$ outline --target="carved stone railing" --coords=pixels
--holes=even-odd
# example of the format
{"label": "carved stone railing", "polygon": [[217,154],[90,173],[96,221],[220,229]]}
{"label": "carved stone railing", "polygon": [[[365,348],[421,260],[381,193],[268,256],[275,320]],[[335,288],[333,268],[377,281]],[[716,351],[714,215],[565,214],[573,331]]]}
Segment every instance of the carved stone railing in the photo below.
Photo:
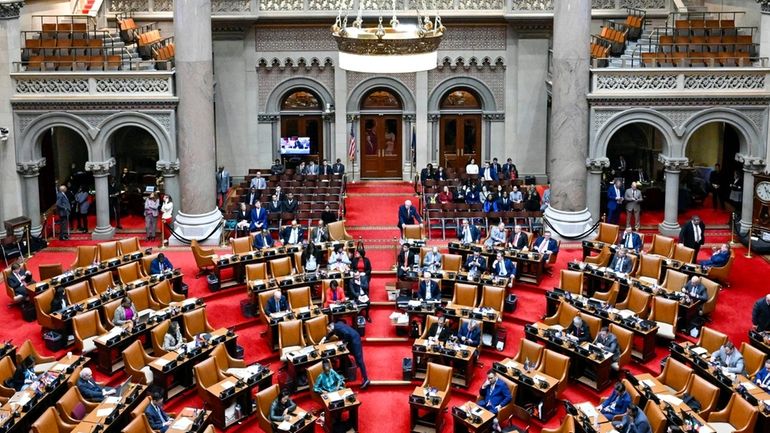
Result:
{"label": "carved stone railing", "polygon": [[174,71],[155,71],[151,72],[129,71],[115,71],[113,72],[24,72],[11,73],[14,88],[13,100],[34,100],[64,96],[70,99],[79,99],[86,100],[97,99],[101,100],[115,98],[148,98],[167,99],[175,97],[174,80]]}
{"label": "carved stone railing", "polygon": [[591,96],[658,96],[669,97],[675,95],[693,95],[708,94],[716,97],[721,94],[732,97],[747,95],[766,96],[770,95],[770,68],[748,67],[746,68],[645,68],[592,69],[591,86]]}

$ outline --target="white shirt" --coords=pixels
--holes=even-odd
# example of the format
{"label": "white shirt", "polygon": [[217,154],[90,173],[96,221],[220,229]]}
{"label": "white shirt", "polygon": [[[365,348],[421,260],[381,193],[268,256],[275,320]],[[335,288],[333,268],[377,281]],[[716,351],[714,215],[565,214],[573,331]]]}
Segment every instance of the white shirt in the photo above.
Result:
{"label": "white shirt", "polygon": [[298,233],[298,229],[296,228],[292,228],[291,231],[289,239],[289,244],[296,244],[297,242]]}
{"label": "white shirt", "polygon": [[164,220],[167,220],[172,218],[173,208],[173,202],[169,201],[170,202],[164,202],[161,207],[162,216],[160,217]]}
{"label": "white shirt", "polygon": [[487,180],[493,180],[491,176],[491,167],[488,167],[484,169],[484,179]]}
{"label": "white shirt", "polygon": [[470,226],[463,228],[463,243],[472,243],[473,240],[471,234]]}
{"label": "white shirt", "polygon": [[544,253],[547,249],[549,241],[549,240],[544,238],[541,242],[538,248],[538,250],[540,253]]}
{"label": "white shirt", "polygon": [[478,165],[474,164],[470,164],[466,165],[466,173],[469,174],[473,174],[477,175],[479,173],[479,169]]}
{"label": "white shirt", "polygon": [[694,239],[695,243],[699,243],[701,239],[701,232],[700,228],[698,224],[693,224]]}

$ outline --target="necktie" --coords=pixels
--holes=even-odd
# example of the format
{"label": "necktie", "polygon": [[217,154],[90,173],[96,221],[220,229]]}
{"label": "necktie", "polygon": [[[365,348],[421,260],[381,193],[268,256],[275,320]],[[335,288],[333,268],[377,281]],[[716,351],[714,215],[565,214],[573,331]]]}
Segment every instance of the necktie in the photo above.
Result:
{"label": "necktie", "polygon": [[295,228],[293,228],[291,232],[290,238],[289,241],[290,244],[295,244],[297,241],[297,229]]}
{"label": "necktie", "polygon": [[770,382],[770,373],[767,373],[763,379],[760,386],[767,387]]}
{"label": "necktie", "polygon": [[519,235],[521,234],[517,233],[514,239],[514,248],[516,248],[518,244]]}
{"label": "necktie", "polygon": [[629,248],[633,248],[633,243],[632,234],[631,236],[630,234],[626,236],[626,247]]}
{"label": "necktie", "polygon": [[621,258],[617,261],[615,271],[619,273],[622,268],[623,260],[625,259]]}

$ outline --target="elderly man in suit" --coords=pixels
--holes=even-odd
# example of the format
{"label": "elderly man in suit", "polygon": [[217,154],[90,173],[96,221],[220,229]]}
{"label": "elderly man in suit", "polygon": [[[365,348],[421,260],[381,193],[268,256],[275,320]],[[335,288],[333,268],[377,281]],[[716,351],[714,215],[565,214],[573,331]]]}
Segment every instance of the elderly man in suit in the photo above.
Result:
{"label": "elderly man in suit", "polygon": [[588,341],[591,341],[590,331],[588,325],[584,322],[580,316],[575,316],[571,324],[566,330],[566,334],[577,338],[580,343]]}
{"label": "elderly man in suit", "polygon": [[223,166],[219,166],[218,170],[216,174],[216,185],[217,199],[220,206],[224,206],[224,201],[228,191],[231,186],[231,177],[229,172]]}
{"label": "elderly man in suit", "polygon": [[643,246],[642,240],[640,235],[634,231],[630,226],[627,226],[620,240],[620,245],[624,247],[628,250],[632,250],[639,254]]}
{"label": "elderly man in suit", "polygon": [[607,351],[613,353],[613,362],[617,361],[620,355],[620,350],[617,338],[614,334],[610,333],[608,327],[604,326],[600,330],[594,342],[597,345]]}
{"label": "elderly man in suit", "polygon": [[614,183],[608,188],[607,197],[608,200],[607,205],[608,212],[607,217],[607,222],[611,224],[618,224],[621,204],[622,206],[623,198],[622,182],[620,179],[616,179]]}
{"label": "elderly man in suit", "polygon": [[705,225],[698,215],[694,215],[691,220],[682,226],[679,236],[679,241],[685,246],[694,250],[694,257],[697,259],[699,251],[705,240]]}
{"label": "elderly man in suit", "polygon": [[428,271],[435,272],[441,269],[442,261],[442,255],[439,251],[438,247],[434,246],[425,256],[423,260],[423,269]]}
{"label": "elderly man in suit", "polygon": [[640,226],[640,212],[641,208],[640,204],[643,200],[642,192],[638,189],[638,185],[636,182],[632,182],[631,187],[625,191],[624,199],[626,204],[626,210],[627,214],[626,225],[631,227],[633,218],[635,230],[639,230]]}
{"label": "elderly man in suit", "polygon": [[693,276],[683,287],[682,290],[686,295],[693,299],[697,300],[701,302],[706,302],[708,298],[708,294],[706,288],[701,282],[701,278],[697,276]]}
{"label": "elderly man in suit", "polygon": [[529,238],[527,233],[523,232],[521,226],[517,224],[514,226],[514,230],[510,238],[510,247],[517,250],[521,250],[529,245]]}
{"label": "elderly man in suit", "polygon": [[475,225],[471,225],[467,219],[462,219],[462,225],[458,233],[458,238],[461,243],[465,244],[478,243],[480,239],[480,231]]}
{"label": "elderly man in suit", "polygon": [[100,385],[94,380],[91,368],[86,367],[81,370],[80,375],[76,383],[77,388],[86,400],[94,402],[99,402],[103,401],[105,397],[116,394],[116,389]]}
{"label": "elderly man in suit", "polygon": [[422,224],[422,219],[417,210],[412,204],[411,200],[406,200],[403,205],[400,206],[398,210],[398,223],[397,225],[399,229],[402,229],[403,225],[410,225],[415,224],[415,220],[416,222]]}
{"label": "elderly man in suit", "polygon": [[627,255],[625,248],[619,248],[609,267],[612,270],[617,273],[626,274],[630,273],[632,269],[632,265],[631,260]]}
{"label": "elderly man in suit", "polygon": [[328,231],[323,221],[324,220],[318,220],[318,225],[312,228],[310,232],[310,241],[317,244],[319,243],[328,242],[329,238],[328,235]]}
{"label": "elderly man in suit", "polygon": [[718,249],[715,247],[710,258],[699,262],[700,265],[707,269],[711,267],[720,267],[724,266],[728,263],[730,256],[730,246],[724,242]]}
{"label": "elderly man in suit", "polygon": [[479,178],[484,181],[497,181],[498,179],[497,169],[488,162],[486,162],[483,168],[479,174]]}
{"label": "elderly man in suit", "polygon": [[431,279],[432,275],[431,273],[426,271],[424,274],[424,278],[420,281],[418,295],[419,299],[427,301],[432,301],[441,300],[441,292],[437,282]]}
{"label": "elderly man in suit", "polygon": [[557,241],[551,238],[551,231],[545,231],[541,237],[537,238],[533,246],[533,250],[550,257],[550,255],[559,251],[559,247]]}
{"label": "elderly man in suit", "polygon": [[281,238],[284,245],[296,245],[301,244],[304,239],[304,230],[298,223],[296,219],[291,221],[291,226],[285,227],[282,233]]}
{"label": "elderly man in suit", "polygon": [[512,401],[512,396],[506,384],[498,378],[497,374],[494,370],[490,369],[487,374],[487,378],[480,388],[480,397],[477,404],[495,414]]}
{"label": "elderly man in suit", "polygon": [[485,246],[489,247],[503,245],[503,247],[506,241],[505,223],[502,221],[500,221],[497,226],[493,226],[490,231],[490,235],[485,242]]}
{"label": "elderly man in suit", "polygon": [[457,335],[458,341],[461,343],[469,346],[478,347],[480,343],[481,333],[481,329],[478,321],[474,319],[469,319],[462,322],[459,328]]}
{"label": "elderly man in suit", "polygon": [[440,341],[446,341],[455,334],[452,329],[446,322],[446,316],[439,316],[437,322],[432,324],[429,328],[427,333],[428,338],[434,338]]}
{"label": "elderly man in suit", "polygon": [[282,294],[281,290],[280,289],[273,291],[273,297],[267,300],[266,311],[269,314],[273,314],[286,311],[289,311],[289,306],[286,298]]}

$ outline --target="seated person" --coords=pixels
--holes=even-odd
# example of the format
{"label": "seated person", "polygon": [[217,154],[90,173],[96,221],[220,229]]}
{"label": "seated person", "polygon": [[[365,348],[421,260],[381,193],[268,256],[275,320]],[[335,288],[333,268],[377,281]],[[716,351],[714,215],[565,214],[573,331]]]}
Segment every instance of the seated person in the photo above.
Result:
{"label": "seated person", "polygon": [[424,278],[420,281],[418,295],[419,299],[426,301],[441,301],[441,292],[439,286],[437,282],[431,279],[432,275],[429,271],[423,273]]}
{"label": "seated person", "polygon": [[364,315],[367,321],[371,323],[370,310],[370,302],[368,294],[369,292],[369,281],[363,271],[355,271],[349,285],[350,291],[353,299],[355,299],[358,305],[365,305],[361,311],[361,315]]}
{"label": "seated person", "polygon": [[502,221],[500,221],[497,226],[493,226],[490,231],[490,235],[485,242],[485,246],[490,247],[494,246],[505,245],[506,241],[505,223]]}
{"label": "seated person", "polygon": [[483,208],[482,208],[485,213],[493,212],[497,212],[499,211],[498,206],[493,194],[487,194],[483,203]]}
{"label": "seated person", "polygon": [[480,232],[478,228],[474,225],[470,225],[468,219],[462,219],[462,226],[458,232],[458,238],[461,243],[465,244],[478,243],[480,239]]}
{"label": "seated person", "polygon": [[59,286],[54,289],[54,295],[50,307],[51,313],[57,313],[62,311],[66,309],[69,304],[67,300],[65,295],[65,291],[63,286]]}
{"label": "seated person", "polygon": [[410,270],[416,265],[418,265],[419,259],[419,255],[411,250],[408,244],[403,244],[400,252],[397,258],[397,275],[399,279],[404,279]]}
{"label": "seated person", "polygon": [[255,232],[252,248],[256,250],[260,250],[270,248],[272,248],[274,244],[274,240],[270,234],[266,226],[263,230]]}
{"label": "seated person", "polygon": [[275,290],[273,293],[273,297],[267,301],[266,310],[267,314],[273,314],[281,312],[289,311],[289,307],[286,299],[282,294],[281,290]]}
{"label": "seated person", "polygon": [[720,267],[724,266],[728,263],[730,256],[730,249],[729,245],[725,243],[720,246],[720,248],[713,248],[712,254],[710,258],[699,262],[700,265],[707,269],[711,267]]}
{"label": "seated person", "polygon": [[615,256],[609,266],[610,269],[617,273],[626,274],[630,273],[632,269],[632,263],[631,259],[627,255],[627,250],[624,248],[619,248]]}
{"label": "seated person", "polygon": [[584,342],[591,341],[590,331],[587,324],[583,322],[582,318],[579,316],[575,316],[571,324],[566,330],[566,334],[577,338],[580,343]]}
{"label": "seated person", "polygon": [[338,212],[334,211],[331,211],[330,206],[326,205],[323,212],[321,214],[321,219],[324,223],[324,224],[328,226],[328,224],[335,222],[338,220]]}
{"label": "seated person", "polygon": [[340,390],[345,386],[343,377],[333,369],[329,360],[324,360],[322,363],[323,371],[316,379],[313,391],[319,394],[323,394]]}
{"label": "seated person", "polygon": [[521,204],[524,200],[523,193],[519,190],[518,186],[514,185],[512,191],[509,196],[512,203],[517,204]]}
{"label": "seated person", "polygon": [[600,412],[608,419],[611,420],[617,416],[621,416],[625,414],[631,404],[631,398],[625,387],[621,382],[617,382],[614,387],[612,393],[600,404],[595,408]]}
{"label": "seated person", "polygon": [[261,230],[266,230],[268,227],[268,213],[267,209],[261,208],[261,201],[256,201],[253,208],[251,209],[249,217],[250,217],[250,224],[249,228],[250,232]]}
{"label": "seated person", "polygon": [[94,402],[99,402],[103,401],[105,397],[116,394],[116,389],[100,385],[93,379],[92,369],[86,367],[81,370],[79,379],[77,381],[76,386],[86,400]]}
{"label": "seated person", "polygon": [[137,319],[138,313],[130,297],[126,296],[121,300],[121,304],[116,309],[113,315],[112,321],[113,325],[117,326],[121,326],[132,323]]}
{"label": "seated person", "polygon": [[304,229],[300,227],[296,219],[291,221],[291,226],[284,228],[281,235],[281,239],[284,245],[296,245],[301,244],[304,238]]}
{"label": "seated person", "polygon": [[641,237],[638,233],[634,232],[632,228],[628,226],[621,237],[619,244],[625,248],[630,251],[632,250],[638,254],[643,246]]}
{"label": "seated person", "polygon": [[505,258],[502,252],[498,251],[496,255],[496,259],[493,263],[492,270],[494,275],[498,277],[505,278],[514,278],[516,273],[516,265],[509,258]]}
{"label": "seated person", "polygon": [[742,355],[735,347],[732,342],[728,340],[724,344],[720,349],[712,354],[711,359],[711,363],[722,368],[723,372],[727,373],[740,374],[744,374],[744,360]]}
{"label": "seated person", "polygon": [[283,212],[294,213],[296,213],[299,205],[292,192],[289,192],[286,199],[283,204]]}
{"label": "seated person", "polygon": [[707,291],[705,287],[701,282],[700,277],[696,276],[692,276],[690,280],[683,286],[682,290],[687,296],[700,302],[706,302],[708,299],[708,295]]}
{"label": "seated person", "polygon": [[631,404],[625,414],[620,421],[616,421],[612,422],[613,427],[619,432],[626,433],[651,433],[652,431],[650,424],[643,410],[640,410],[638,406]]}
{"label": "seated person", "polygon": [[291,419],[290,413],[297,409],[297,405],[291,400],[289,391],[287,389],[283,389],[279,395],[271,404],[269,413],[271,422],[277,425],[284,421],[287,421]]}
{"label": "seated person", "polygon": [[332,304],[337,304],[345,301],[345,294],[343,288],[338,284],[337,280],[332,280],[329,285],[326,291],[325,296],[324,308],[328,308]]}
{"label": "seated person", "polygon": [[441,269],[442,260],[442,256],[438,248],[434,246],[431,251],[426,254],[423,261],[423,269],[428,271],[435,272]]}
{"label": "seated person", "polygon": [[162,407],[163,397],[161,390],[157,389],[153,389],[148,394],[150,401],[144,412],[150,425],[153,430],[165,433],[174,422],[174,418],[164,411]]}
{"label": "seated person", "polygon": [[38,379],[34,371],[35,362],[31,356],[27,356],[16,369],[9,383],[15,391],[20,391],[25,389]]}
{"label": "seated person", "polygon": [[537,239],[533,245],[533,250],[545,255],[547,257],[554,253],[558,253],[559,247],[557,241],[551,238],[551,231],[545,231],[543,235]]}
{"label": "seated person", "polygon": [[281,175],[285,172],[285,168],[280,159],[276,159],[270,169],[272,174],[275,175]]}
{"label": "seated person", "polygon": [[483,273],[486,269],[486,259],[482,256],[481,256],[479,251],[474,251],[472,255],[468,256],[464,267],[467,271],[478,274]]}
{"label": "seated person", "polygon": [[515,225],[514,230],[510,238],[510,247],[517,250],[521,250],[529,246],[529,239],[527,233],[523,232],[521,225]]}
{"label": "seated person", "polygon": [[754,383],[761,388],[766,391],[770,390],[770,358],[767,358],[764,363],[764,366],[759,370],[754,378]]}
{"label": "seated person", "polygon": [[178,322],[176,321],[171,321],[168,329],[164,337],[162,346],[163,350],[170,352],[178,349],[185,343],[184,339],[181,334]]}
{"label": "seated person", "polygon": [[328,242],[329,238],[328,236],[328,232],[324,223],[323,220],[319,219],[317,227],[312,228],[310,234],[310,242],[315,244],[321,243]]}
{"label": "seated person", "polygon": [[32,278],[31,272],[23,268],[17,263],[13,263],[11,266],[11,271],[7,278],[6,284],[13,290],[16,296],[22,296],[26,301],[28,298],[27,289],[27,285],[34,282]]}
{"label": "seated person", "polygon": [[315,245],[317,244],[310,242],[303,245],[303,250],[301,255],[301,259],[302,269],[304,269],[305,273],[312,273],[318,271],[318,263],[320,262],[321,254],[320,248]]}
{"label": "seated person", "polygon": [[620,355],[620,349],[617,338],[614,334],[610,333],[608,327],[604,326],[600,330],[594,342],[597,345],[607,351],[613,354],[612,358],[613,362],[617,361]]}
{"label": "seated person", "polygon": [[351,262],[346,251],[343,250],[343,245],[339,244],[335,246],[333,251],[329,258],[328,265],[329,270],[334,270],[344,272],[350,270]]}
{"label": "seated person", "polygon": [[512,396],[506,384],[498,378],[497,374],[494,370],[490,369],[487,374],[487,378],[480,388],[480,397],[477,404],[495,414],[512,401]]}
{"label": "seated person", "polygon": [[428,330],[427,337],[435,339],[444,342],[450,339],[454,334],[454,333],[450,326],[446,321],[446,316],[439,316],[437,322],[432,324]]}
{"label": "seated person", "polygon": [[271,200],[267,205],[267,211],[270,213],[277,213],[279,214],[283,212],[283,202],[279,200],[278,195],[274,194],[273,196],[272,194]]}
{"label": "seated person", "polygon": [[153,259],[150,265],[150,274],[153,275],[157,274],[161,274],[166,271],[170,271],[173,270],[173,266],[163,253],[159,253],[157,257]]}
{"label": "seated person", "polygon": [[480,343],[481,333],[481,329],[478,321],[474,319],[470,319],[470,320],[463,322],[460,326],[457,336],[459,342],[468,346],[478,347]]}

